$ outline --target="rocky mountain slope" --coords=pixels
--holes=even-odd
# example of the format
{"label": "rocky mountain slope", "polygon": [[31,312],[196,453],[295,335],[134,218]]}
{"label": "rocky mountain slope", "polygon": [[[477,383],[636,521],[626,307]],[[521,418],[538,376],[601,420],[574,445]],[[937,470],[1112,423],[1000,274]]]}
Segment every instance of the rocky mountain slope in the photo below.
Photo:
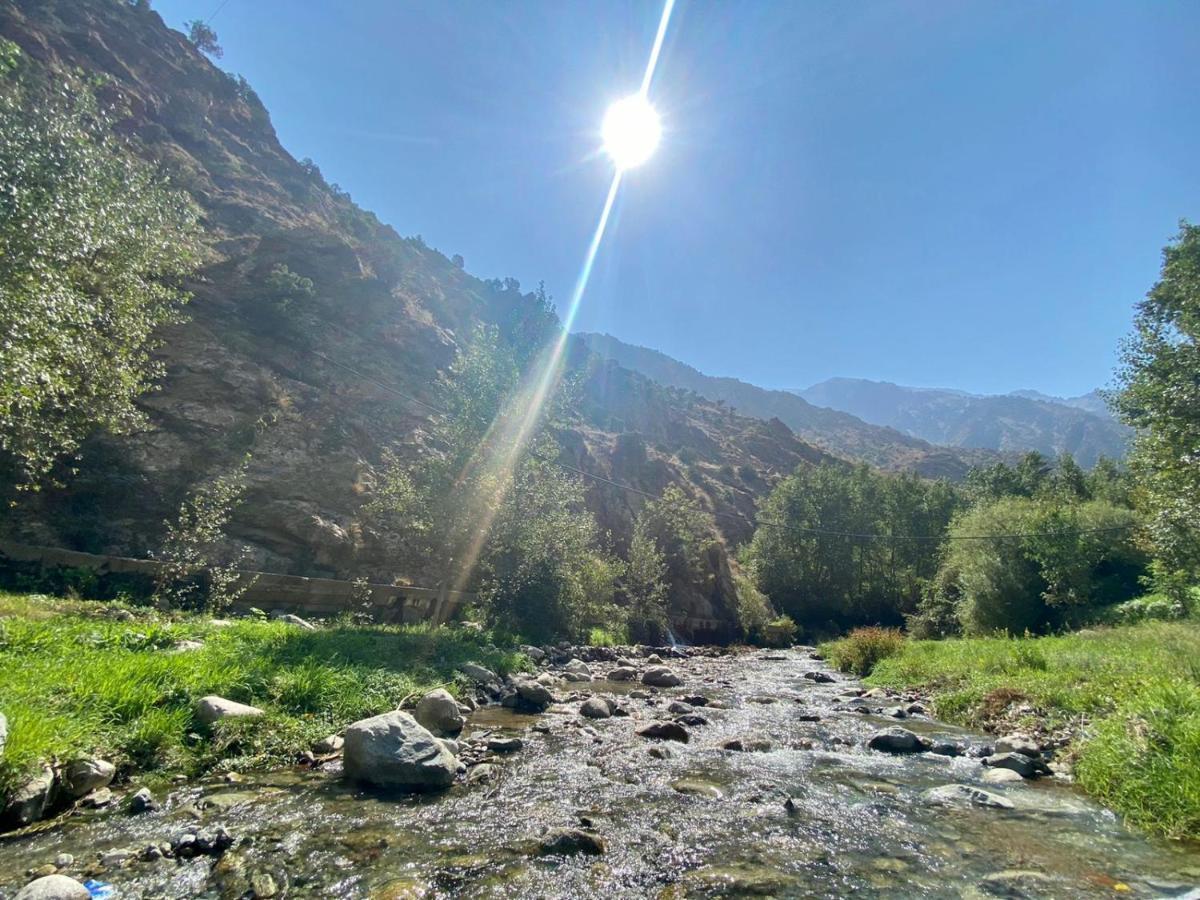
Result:
{"label": "rocky mountain slope", "polygon": [[[477,322],[516,332],[536,304],[512,282],[482,281],[418,239],[404,238],[324,180],[313,164],[297,162],[279,143],[266,109],[245,81],[222,72],[150,9],[117,0],[0,1],[0,35],[19,44],[29,64],[48,72],[79,71],[102,82],[96,91],[141,154],[157,162],[202,205],[211,248],[187,310],[190,321],[171,330],[162,353],[168,372],[161,389],[143,399],[151,427],[127,437],[96,436],[63,487],[9,498],[0,526],[7,538],[102,553],[145,556],[162,541],[163,524],[194,484],[235,467],[250,450],[247,500],[236,512],[229,532],[251,548],[250,566],[285,573],[430,584],[444,576],[440,560],[429,560],[422,571],[398,571],[360,512],[385,449],[410,453],[429,422],[431,386]],[[577,343],[569,357],[584,386],[573,423],[559,435],[565,463],[656,495],[673,483],[714,514],[724,542],[712,554],[704,583],[674,586],[678,630],[695,639],[727,635],[735,591],[725,547],[749,538],[756,498],[798,465],[829,458],[778,422],[747,418],[700,397],[664,387],[622,367],[602,362]],[[618,552],[627,544],[643,496],[594,480],[587,501]],[[279,265],[313,282],[312,294],[281,306],[270,278]]]}
{"label": "rocky mountain slope", "polygon": [[625,343],[607,334],[582,333],[577,336],[594,352],[665,385],[669,385],[722,404],[743,414],[767,419],[776,418],[795,431],[802,439],[844,458],[866,462],[891,470],[910,470],[929,477],[961,478],[973,466],[993,461],[995,456],[984,449],[938,447],[927,441],[892,428],[870,423],[848,413],[813,404],[789,391],[765,389],[733,378],[709,376],[658,351]]}
{"label": "rocky mountain slope", "polygon": [[1036,450],[1053,457],[1067,451],[1082,465],[1089,468],[1100,457],[1120,458],[1125,454],[1130,431],[1106,414],[1097,414],[1096,409],[1103,409],[1103,401],[1095,393],[1060,402],[1036,392],[1018,392],[1007,395],[981,396],[953,390],[915,388],[854,378],[834,378],[796,392],[808,402],[854,415],[877,425],[889,427],[918,438],[949,446],[1018,452]]}

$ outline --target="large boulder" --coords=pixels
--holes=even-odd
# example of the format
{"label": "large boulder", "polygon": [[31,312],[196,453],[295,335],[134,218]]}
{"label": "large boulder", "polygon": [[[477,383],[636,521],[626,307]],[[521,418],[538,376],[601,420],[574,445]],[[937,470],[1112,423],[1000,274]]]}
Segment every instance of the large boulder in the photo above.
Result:
{"label": "large boulder", "polygon": [[606,719],[611,717],[612,713],[612,708],[610,704],[605,698],[594,697],[585,701],[580,708],[580,712],[583,717],[595,719]]}
{"label": "large boulder", "polygon": [[58,874],[52,874],[37,879],[29,883],[16,894],[14,900],[90,900],[91,892],[79,882],[66,876]]}
{"label": "large boulder", "polygon": [[926,752],[932,748],[932,741],[903,728],[897,727],[892,727],[876,733],[868,740],[867,745],[869,749],[894,754],[906,754]]}
{"label": "large boulder", "polygon": [[444,689],[438,688],[424,695],[416,706],[415,717],[420,724],[434,734],[459,734],[465,723],[457,702],[451,694]]}
{"label": "large boulder", "polygon": [[995,753],[1017,753],[1036,759],[1041,759],[1041,750],[1037,742],[1028,735],[1017,733],[1001,737],[995,744]]}
{"label": "large boulder", "polygon": [[614,681],[631,681],[636,678],[637,672],[635,668],[629,666],[619,665],[608,673],[607,680]]}
{"label": "large boulder", "polygon": [[653,722],[635,731],[638,735],[646,738],[658,740],[671,740],[685,743],[689,742],[690,734],[684,726],[676,722]]}
{"label": "large boulder", "polygon": [[208,695],[197,701],[195,709],[195,717],[201,724],[210,725],[227,718],[248,717],[257,717],[265,714],[262,709],[233,701],[214,695]]}
{"label": "large boulder", "polygon": [[1012,752],[995,753],[985,758],[981,761],[985,766],[1008,769],[1015,772],[1023,778],[1035,778],[1040,775],[1049,774],[1049,767],[1040,759],[1035,759],[1022,753]]}
{"label": "large boulder", "polygon": [[82,797],[99,788],[105,787],[111,783],[115,775],[115,766],[110,762],[96,758],[84,757],[72,761],[63,769],[62,778],[64,787],[69,795],[74,798]]}
{"label": "large boulder", "polygon": [[684,680],[667,666],[654,666],[646,670],[642,677],[642,684],[658,687],[672,687],[682,685]]}
{"label": "large boulder", "polygon": [[344,731],[344,770],[346,777],[353,780],[414,791],[434,790],[447,787],[453,782],[459,762],[434,736],[406,712],[395,711],[355,722]]}
{"label": "large boulder", "polygon": [[5,810],[4,818],[18,827],[26,826],[42,818],[50,801],[55,783],[54,771],[47,765],[41,772],[25,781],[10,794],[8,806]]}
{"label": "large boulder", "polygon": [[526,708],[541,711],[545,709],[554,701],[554,697],[547,687],[535,681],[524,679],[515,681],[514,685],[521,705]]}
{"label": "large boulder", "polygon": [[590,667],[584,662],[577,658],[573,658],[562,667],[565,674],[581,677],[591,678],[592,674]]}
{"label": "large boulder", "polygon": [[459,671],[478,684],[490,684],[499,680],[497,675],[492,671],[481,665],[471,662],[462,664],[459,668]]}

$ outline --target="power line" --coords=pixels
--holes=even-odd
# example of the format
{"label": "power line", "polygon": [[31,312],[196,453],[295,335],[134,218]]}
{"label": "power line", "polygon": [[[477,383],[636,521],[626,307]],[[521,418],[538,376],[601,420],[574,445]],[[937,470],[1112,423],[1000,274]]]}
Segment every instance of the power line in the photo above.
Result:
{"label": "power line", "polygon": [[[796,533],[863,540],[921,542],[962,541],[975,541],[1048,537],[1064,537],[1125,531],[1135,527],[1135,523],[1101,528],[1034,532],[1014,532],[974,535],[918,535],[865,533],[807,527],[769,520],[753,519],[740,514],[708,510],[696,503],[686,502],[682,505],[714,517],[733,520],[756,527],[776,528]],[[447,417],[452,417],[451,413],[364,374],[345,364],[341,363],[314,349],[302,348],[325,361],[385,391]],[[557,459],[530,452],[533,457],[587,479],[604,484],[656,501],[662,499],[660,495],[590,472]],[[331,322],[343,332],[363,340],[370,340],[345,329]]]}
{"label": "power line", "polygon": [[222,0],[213,12],[204,20],[206,24],[210,24],[213,19],[220,13],[230,0]]}

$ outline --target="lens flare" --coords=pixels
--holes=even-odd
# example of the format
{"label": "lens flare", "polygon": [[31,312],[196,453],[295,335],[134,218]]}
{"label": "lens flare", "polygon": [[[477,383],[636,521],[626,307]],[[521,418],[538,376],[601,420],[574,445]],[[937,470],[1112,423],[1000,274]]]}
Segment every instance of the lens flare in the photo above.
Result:
{"label": "lens flare", "polygon": [[646,97],[639,93],[617,101],[610,106],[603,121],[602,136],[605,150],[620,171],[638,166],[647,161],[657,149],[661,136],[661,124],[657,113]]}

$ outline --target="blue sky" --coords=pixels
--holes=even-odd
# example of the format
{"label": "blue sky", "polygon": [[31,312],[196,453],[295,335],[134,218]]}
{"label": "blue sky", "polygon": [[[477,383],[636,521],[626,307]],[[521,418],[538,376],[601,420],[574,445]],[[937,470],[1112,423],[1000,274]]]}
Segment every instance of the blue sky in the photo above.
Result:
{"label": "blue sky", "polygon": [[[694,2],[678,0],[651,96],[664,118],[664,139],[656,158],[628,175],[576,324],[661,350],[703,370],[774,387],[803,386],[836,374],[994,393],[1023,387],[1074,395],[1108,382],[1135,303],[1154,281],[1162,248],[1181,218],[1200,218],[1200,97],[1193,68],[1200,39],[1200,2],[1150,2]],[[404,234],[418,234],[447,254],[462,253],[472,273],[544,283],[562,305],[568,299],[612,172],[596,147],[606,104],[637,88],[662,7],[644,2],[447,2],[229,0],[212,20],[226,53],[219,65],[248,77],[268,107],[283,143]],[[219,0],[156,0],[154,6],[171,26],[211,14]]]}

